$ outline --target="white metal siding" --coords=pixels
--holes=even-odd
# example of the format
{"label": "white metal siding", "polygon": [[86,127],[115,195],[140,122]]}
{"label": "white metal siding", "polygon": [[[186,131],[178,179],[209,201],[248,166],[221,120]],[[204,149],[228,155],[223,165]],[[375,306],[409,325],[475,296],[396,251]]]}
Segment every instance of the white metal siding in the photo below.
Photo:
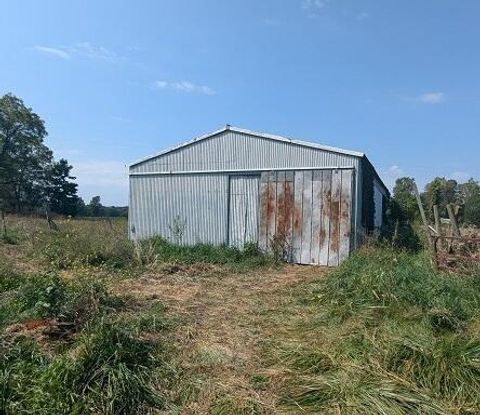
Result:
{"label": "white metal siding", "polygon": [[218,245],[227,243],[228,209],[228,175],[213,175],[154,176],[130,176],[130,201],[129,220],[130,236],[134,239],[141,239],[157,235],[161,236],[173,242],[187,244],[208,243]]}
{"label": "white metal siding", "polygon": [[167,172],[213,170],[234,170],[280,168],[311,167],[357,167],[359,163],[359,157],[307,147],[292,143],[277,141],[232,131],[226,131],[220,134],[146,161],[131,167],[130,173],[151,172]]}
{"label": "white metal siding", "polygon": [[259,196],[259,186],[260,176],[244,175],[236,175],[230,177],[230,191],[229,214],[229,245],[242,249],[247,242],[257,243],[258,239]]}

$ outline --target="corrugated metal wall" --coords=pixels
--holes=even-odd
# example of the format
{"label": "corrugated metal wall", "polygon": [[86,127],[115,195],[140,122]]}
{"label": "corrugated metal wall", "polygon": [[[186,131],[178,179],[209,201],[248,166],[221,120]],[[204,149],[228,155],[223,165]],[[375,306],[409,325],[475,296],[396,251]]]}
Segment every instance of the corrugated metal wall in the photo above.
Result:
{"label": "corrugated metal wall", "polygon": [[229,176],[224,174],[217,175],[190,175],[168,176],[130,176],[130,200],[129,221],[130,237],[134,239],[141,239],[156,235],[160,235],[174,242],[185,244],[208,243],[218,245],[226,243],[228,227],[228,188]]}
{"label": "corrugated metal wall", "polygon": [[230,175],[229,200],[229,232],[228,245],[243,249],[246,243],[258,243],[259,213],[259,189],[260,175]]}
{"label": "corrugated metal wall", "polygon": [[285,142],[281,142],[249,135],[232,131],[227,131],[218,135],[195,143],[183,148],[136,165],[131,168],[130,173],[151,172],[175,172],[182,171],[252,169],[310,167],[358,167],[359,161],[358,157],[316,149]]}

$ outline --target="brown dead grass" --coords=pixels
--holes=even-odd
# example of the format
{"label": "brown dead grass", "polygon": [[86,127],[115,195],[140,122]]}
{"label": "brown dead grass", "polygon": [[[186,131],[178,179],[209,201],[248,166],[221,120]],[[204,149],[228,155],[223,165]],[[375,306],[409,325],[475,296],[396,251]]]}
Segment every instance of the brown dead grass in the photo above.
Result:
{"label": "brown dead grass", "polygon": [[[113,288],[119,293],[127,293],[139,301],[157,299],[166,304],[171,315],[182,320],[175,334],[175,343],[179,348],[179,363],[182,368],[182,375],[178,385],[179,395],[187,394],[179,413],[186,414],[208,414],[219,400],[231,397],[230,405],[240,408],[253,401],[257,404],[258,410],[251,413],[276,414],[283,412],[277,406],[279,389],[283,381],[285,373],[266,364],[263,352],[265,343],[282,340],[293,342],[299,341],[293,333],[298,333],[296,326],[299,319],[303,319],[304,308],[297,306],[293,296],[298,287],[319,278],[326,270],[316,267],[288,265],[278,269],[252,271],[247,274],[233,274],[225,275],[214,271],[197,274],[188,272],[158,273],[148,272],[140,278],[122,281]],[[258,385],[257,378],[266,380],[265,385]],[[246,410],[238,409],[238,413],[250,413]]]}

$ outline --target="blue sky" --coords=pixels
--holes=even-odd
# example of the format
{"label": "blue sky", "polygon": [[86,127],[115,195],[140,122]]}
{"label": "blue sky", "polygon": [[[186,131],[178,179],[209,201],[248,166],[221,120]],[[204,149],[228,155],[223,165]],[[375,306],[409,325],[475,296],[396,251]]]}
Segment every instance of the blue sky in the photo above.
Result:
{"label": "blue sky", "polygon": [[480,178],[480,1],[476,0],[381,0],[253,0],[231,1],[210,0],[134,1],[3,1],[0,16],[0,94],[11,92],[19,96],[45,120],[49,134],[47,142],[57,158],[66,157],[75,167],[81,196],[88,200],[98,193],[106,204],[126,204],[129,195],[125,165],[169,146],[228,124],[366,152],[388,185],[401,175],[415,176],[420,184],[437,175],[464,180],[471,176]]}

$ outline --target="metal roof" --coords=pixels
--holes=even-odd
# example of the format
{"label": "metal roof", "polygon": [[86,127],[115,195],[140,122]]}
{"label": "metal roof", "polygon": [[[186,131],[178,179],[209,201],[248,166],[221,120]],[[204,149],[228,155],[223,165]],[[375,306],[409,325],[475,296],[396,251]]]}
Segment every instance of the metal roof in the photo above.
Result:
{"label": "metal roof", "polygon": [[172,152],[195,143],[215,136],[227,131],[231,131],[256,137],[266,139],[289,143],[301,146],[325,151],[335,153],[348,155],[361,158],[365,157],[364,153],[337,148],[316,143],[298,140],[273,134],[256,132],[251,130],[226,125],[226,126],[213,132],[195,138],[164,150],[160,152],[132,163],[130,167],[143,163],[147,161]]}

